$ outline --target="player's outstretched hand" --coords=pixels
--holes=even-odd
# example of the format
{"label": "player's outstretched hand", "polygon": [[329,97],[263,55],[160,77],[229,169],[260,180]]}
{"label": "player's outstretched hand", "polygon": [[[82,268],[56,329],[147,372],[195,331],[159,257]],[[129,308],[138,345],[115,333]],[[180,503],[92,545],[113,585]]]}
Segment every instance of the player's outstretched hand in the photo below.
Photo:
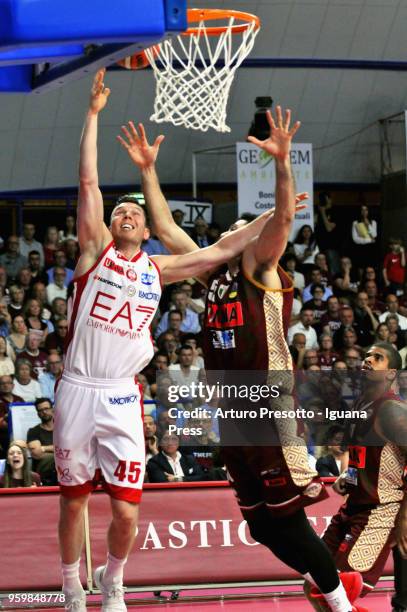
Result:
{"label": "player's outstretched hand", "polygon": [[96,74],[93,83],[91,91],[90,102],[90,108],[91,112],[95,113],[99,113],[105,106],[111,90],[104,85],[104,78],[106,70],[101,68]]}
{"label": "player's outstretched hand", "polygon": [[138,123],[138,132],[133,122],[129,121],[128,126],[122,126],[121,129],[124,136],[117,136],[117,138],[121,144],[127,151],[132,161],[136,165],[142,170],[154,165],[158,154],[159,148],[165,137],[162,134],[157,137],[151,146],[147,140],[144,127],[142,123]]}
{"label": "player's outstretched hand", "polygon": [[291,145],[291,140],[301,125],[298,120],[290,129],[291,117],[291,110],[287,109],[283,121],[283,113],[281,107],[277,105],[276,110],[276,123],[270,111],[266,113],[267,119],[270,126],[270,136],[266,140],[262,141],[252,136],[248,136],[248,140],[262,149],[270,155],[278,159],[286,159],[289,154]]}

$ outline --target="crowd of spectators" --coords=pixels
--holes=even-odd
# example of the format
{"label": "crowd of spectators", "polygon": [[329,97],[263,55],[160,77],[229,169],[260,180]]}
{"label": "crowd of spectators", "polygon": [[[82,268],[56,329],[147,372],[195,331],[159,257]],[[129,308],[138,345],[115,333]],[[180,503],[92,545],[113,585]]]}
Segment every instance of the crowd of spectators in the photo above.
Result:
{"label": "crowd of spectators", "polygon": [[[405,369],[407,357],[407,285],[405,281],[405,252],[400,238],[391,238],[386,255],[380,260],[376,243],[378,230],[366,206],[362,206],[358,217],[349,228],[350,248],[343,250],[331,198],[326,194],[320,194],[315,231],[308,225],[302,225],[279,263],[294,283],[294,303],[288,335],[288,342],[296,372],[305,373],[301,383],[304,406],[316,405],[340,408],[348,397],[354,397],[357,384],[355,376],[359,369],[366,349],[376,340],[391,342],[400,352]],[[44,241],[37,240],[35,224],[24,223],[22,236],[5,236],[0,257],[0,458],[7,460],[0,486],[56,484],[52,441],[54,385],[62,371],[64,342],[68,332],[67,304],[79,251],[74,217],[68,216],[64,231],[53,226],[46,228]],[[166,392],[171,384],[181,385],[204,380],[205,356],[201,350],[205,289],[198,283],[191,280],[165,287],[152,330],[155,356],[139,377],[145,400],[144,428],[148,463],[146,478],[152,482],[191,480],[218,480],[226,477],[218,451],[219,431],[210,416],[211,406],[206,406],[209,417],[183,416],[183,412],[197,406],[189,398],[182,403],[170,401]],[[315,423],[304,423],[304,433],[311,457],[322,475],[337,474],[343,451],[340,441],[343,431],[340,420],[333,427],[316,427]],[[40,423],[29,430],[26,440],[10,440],[8,430],[9,404],[27,402],[35,404]],[[191,234],[200,246],[204,247],[220,238],[220,227],[198,218]],[[154,236],[143,245],[149,254],[166,252],[164,248]],[[183,222],[183,212],[174,210],[174,218],[180,226]],[[187,443],[181,432],[186,426],[190,429]],[[168,431],[169,425],[177,425],[177,433]],[[175,419],[172,409],[180,408]],[[342,395],[336,392],[340,383]]]}

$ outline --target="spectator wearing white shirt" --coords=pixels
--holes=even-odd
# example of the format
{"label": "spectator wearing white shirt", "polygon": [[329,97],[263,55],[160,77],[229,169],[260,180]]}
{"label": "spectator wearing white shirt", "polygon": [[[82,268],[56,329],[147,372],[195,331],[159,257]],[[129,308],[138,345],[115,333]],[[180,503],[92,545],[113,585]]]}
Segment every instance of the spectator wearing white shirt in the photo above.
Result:
{"label": "spectator wearing white shirt", "polygon": [[301,264],[313,264],[316,255],[319,251],[311,225],[303,225],[299,230],[294,241],[294,250],[297,258]]}
{"label": "spectator wearing white shirt", "polygon": [[13,394],[17,395],[23,398],[24,402],[35,402],[36,399],[42,397],[41,387],[37,380],[34,380],[31,375],[32,373],[32,364],[26,359],[17,359],[15,366],[16,370],[13,388]]}
{"label": "spectator wearing white shirt", "polygon": [[284,259],[282,266],[285,271],[287,271],[293,280],[294,287],[302,291],[305,285],[305,280],[304,275],[296,270],[298,264],[298,260],[294,254],[288,254]]}
{"label": "spectator wearing white shirt", "polygon": [[403,331],[407,330],[407,318],[399,314],[398,309],[399,311],[399,301],[396,295],[390,293],[386,298],[385,303],[386,301],[386,306],[387,310],[379,316],[379,322],[382,323],[386,322],[387,317],[391,314],[397,317],[399,325],[399,328]]}
{"label": "spectator wearing white shirt", "polygon": [[317,335],[315,330],[312,326],[314,322],[314,314],[312,309],[302,307],[300,314],[300,321],[288,329],[288,343],[291,344],[295,333],[304,333],[306,340],[305,349],[317,349],[319,348],[317,339]]}
{"label": "spectator wearing white shirt", "polygon": [[55,298],[63,298],[65,301],[67,298],[67,288],[64,283],[65,283],[66,273],[64,268],[60,267],[54,267],[54,282],[49,284],[46,289],[47,302],[50,306]]}
{"label": "spectator wearing white shirt", "polygon": [[368,265],[374,265],[377,261],[375,245],[377,234],[377,225],[376,221],[369,218],[369,210],[366,205],[361,205],[359,219],[352,222],[352,240],[354,244],[354,258],[361,274]]}

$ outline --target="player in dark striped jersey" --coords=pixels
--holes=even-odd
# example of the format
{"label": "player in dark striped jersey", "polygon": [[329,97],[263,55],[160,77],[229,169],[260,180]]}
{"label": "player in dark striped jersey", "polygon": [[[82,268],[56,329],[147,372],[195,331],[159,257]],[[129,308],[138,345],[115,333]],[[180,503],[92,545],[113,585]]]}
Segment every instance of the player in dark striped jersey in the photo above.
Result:
{"label": "player in dark striped jersey", "polygon": [[[295,213],[295,197],[290,165],[291,140],[299,126],[298,122],[291,128],[290,110],[284,114],[277,106],[276,123],[269,112],[270,137],[263,142],[251,137],[252,142],[275,158],[276,166],[276,204],[274,215],[266,219],[258,237],[246,245],[241,255],[204,279],[209,287],[205,316],[205,364],[208,370],[229,368],[243,371],[255,370],[278,373],[284,381],[281,402],[288,407],[294,405],[291,394],[292,376],[292,362],[285,338],[292,299],[292,283],[279,267],[278,262],[286,247]],[[322,484],[316,480],[316,473],[308,467],[306,446],[301,446],[291,430],[276,427],[280,439],[297,442],[268,447],[252,446],[224,448],[225,459],[242,512],[248,523],[252,536],[292,568],[318,585],[333,611],[342,612],[354,611],[340,582],[331,556],[308,522],[303,507],[320,499],[325,495]],[[131,123],[121,141],[133,162],[141,169],[143,189],[156,233],[171,252],[189,252],[195,243],[174,222],[160,187],[154,166],[160,141],[150,146],[140,123],[138,132]],[[352,584],[357,586],[359,575],[352,573]],[[240,219],[231,229],[235,229],[246,222]]]}

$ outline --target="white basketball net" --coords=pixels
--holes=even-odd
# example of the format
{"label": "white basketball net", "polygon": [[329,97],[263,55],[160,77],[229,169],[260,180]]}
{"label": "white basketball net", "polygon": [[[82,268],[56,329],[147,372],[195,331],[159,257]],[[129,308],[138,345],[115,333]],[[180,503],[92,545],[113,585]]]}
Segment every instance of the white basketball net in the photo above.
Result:
{"label": "white basketball net", "polygon": [[[211,127],[220,132],[230,132],[230,128],[226,125],[226,110],[229,93],[236,71],[253,47],[259,29],[255,22],[250,22],[242,33],[231,33],[236,18],[231,16],[223,33],[213,36],[207,34],[205,20],[200,21],[196,28],[197,34],[179,35],[171,40],[166,40],[145,52],[153,69],[156,80],[156,94],[153,115],[149,118],[157,123],[170,122],[177,126],[182,125],[191,129],[206,131]],[[216,63],[222,59],[225,64],[216,68]]]}

